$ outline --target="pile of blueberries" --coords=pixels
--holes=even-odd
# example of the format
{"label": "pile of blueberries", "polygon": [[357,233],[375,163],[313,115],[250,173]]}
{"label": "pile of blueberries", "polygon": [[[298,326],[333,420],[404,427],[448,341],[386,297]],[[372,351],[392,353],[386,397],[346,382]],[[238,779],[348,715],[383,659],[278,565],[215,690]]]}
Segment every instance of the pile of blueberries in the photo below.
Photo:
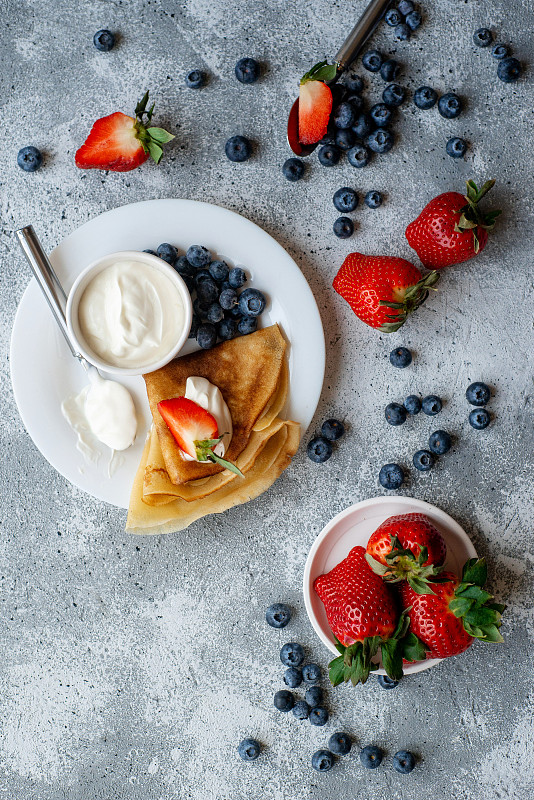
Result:
{"label": "pile of blueberries", "polygon": [[511,83],[516,81],[520,77],[522,70],[520,62],[514,57],[510,55],[509,47],[502,43],[493,43],[493,33],[487,28],[479,28],[473,35],[473,41],[475,45],[481,48],[486,48],[493,44],[491,54],[498,62],[497,71],[497,75],[500,80],[506,83]]}
{"label": "pile of blueberries", "polygon": [[257,331],[258,319],[266,305],[265,295],[257,289],[249,288],[239,291],[248,279],[245,272],[241,267],[230,267],[225,261],[212,259],[212,255],[208,249],[200,245],[191,245],[185,255],[179,255],[176,247],[168,243],[161,243],[156,251],[149,249],[143,251],[157,256],[172,266],[184,280],[193,300],[193,315],[189,338],[195,338],[201,349],[211,349],[219,340],[224,341],[231,339],[238,335],[246,335]]}
{"label": "pile of blueberries", "polygon": [[341,421],[334,419],[328,419],[323,424],[321,428],[321,434],[310,441],[307,446],[307,453],[310,459],[316,463],[322,463],[329,459],[333,452],[333,443],[342,437],[345,432],[345,427]]}
{"label": "pile of blueberries", "polygon": [[422,18],[414,3],[409,0],[400,0],[396,8],[392,8],[387,11],[385,15],[385,20],[388,25],[394,29],[395,38],[401,41],[408,40],[413,32],[419,28],[422,22]]}

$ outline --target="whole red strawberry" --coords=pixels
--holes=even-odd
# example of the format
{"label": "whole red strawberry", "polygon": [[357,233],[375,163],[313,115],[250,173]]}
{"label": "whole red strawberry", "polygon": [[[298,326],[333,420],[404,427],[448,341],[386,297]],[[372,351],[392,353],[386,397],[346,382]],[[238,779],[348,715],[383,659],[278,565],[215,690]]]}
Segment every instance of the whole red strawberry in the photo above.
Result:
{"label": "whole red strawberry", "polygon": [[501,211],[482,212],[478,204],[496,182],[492,180],[485,183],[480,190],[473,181],[467,181],[467,192],[465,196],[455,192],[447,192],[438,196],[428,203],[417,218],[406,229],[406,237],[411,247],[415,249],[424,266],[434,270],[451,265],[461,263],[473,257],[483,250],[488,238],[488,234],[494,227],[496,219]]}
{"label": "whole red strawberry", "polygon": [[503,641],[499,629],[504,605],[493,602],[492,596],[482,588],[487,578],[487,571],[485,560],[470,559],[464,566],[461,582],[452,572],[441,573],[440,578],[447,582],[432,585],[434,594],[419,594],[406,582],[402,582],[400,589],[403,606],[408,610],[411,631],[428,647],[427,658],[446,658],[463,652],[478,638],[483,641],[495,643]]}
{"label": "whole red strawberry", "polygon": [[408,315],[417,309],[426,299],[430,290],[435,286],[439,278],[437,273],[433,272],[423,277],[420,271],[411,263],[401,258],[385,256],[369,256],[358,253],[351,253],[346,257],[333,282],[333,287],[349,304],[356,315],[366,324],[383,332],[394,332],[404,324]]}

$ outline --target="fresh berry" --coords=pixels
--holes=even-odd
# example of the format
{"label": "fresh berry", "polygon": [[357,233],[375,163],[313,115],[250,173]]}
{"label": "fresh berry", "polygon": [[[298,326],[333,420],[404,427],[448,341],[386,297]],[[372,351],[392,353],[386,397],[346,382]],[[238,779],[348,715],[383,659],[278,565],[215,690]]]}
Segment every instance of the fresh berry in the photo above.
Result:
{"label": "fresh berry", "polygon": [[404,406],[410,415],[414,415],[419,414],[422,408],[422,404],[421,400],[418,396],[414,395],[409,395],[404,402]]}
{"label": "fresh berry", "polygon": [[268,625],[274,628],[279,629],[286,627],[291,618],[291,609],[286,604],[280,603],[276,603],[270,606],[269,606],[266,612],[266,621]]}
{"label": "fresh berry", "polygon": [[253,761],[259,756],[261,748],[260,743],[254,739],[248,738],[241,741],[237,748],[240,757],[245,761]]}
{"label": "fresh berry", "polygon": [[447,119],[452,119],[458,117],[462,110],[463,106],[461,98],[454,93],[450,92],[441,96],[438,102],[438,110],[441,116]]}
{"label": "fresh berry", "polygon": [[222,291],[219,296],[219,302],[221,306],[225,311],[229,311],[233,309],[238,304],[237,294],[236,290],[232,288],[229,288]]}
{"label": "fresh berry", "polygon": [[328,440],[321,436],[311,439],[307,446],[307,453],[309,458],[316,463],[323,463],[331,457],[332,453],[332,445]]}
{"label": "fresh berry", "polygon": [[431,452],[437,455],[442,455],[446,453],[451,449],[452,441],[450,434],[443,430],[439,430],[432,433],[429,438],[429,448]]}
{"label": "fresh berry", "polygon": [[402,15],[398,9],[389,9],[385,15],[385,20],[387,24],[391,27],[395,27],[402,22]]}
{"label": "fresh berry", "polygon": [[283,165],[282,170],[284,177],[291,182],[295,182],[301,179],[304,173],[305,165],[303,161],[295,157],[291,157],[286,160]]}
{"label": "fresh berry", "polygon": [[321,687],[317,686],[312,686],[306,690],[305,695],[305,699],[309,706],[313,708],[320,706],[323,700],[323,691]]}
{"label": "fresh berry", "polygon": [[468,147],[467,142],[463,139],[459,137],[451,137],[446,144],[446,152],[450,157],[455,158],[460,158],[464,157]]}
{"label": "fresh berry", "polygon": [[497,70],[498,78],[502,81],[508,83],[514,82],[519,79],[522,71],[520,62],[515,57],[506,57],[499,62]]}
{"label": "fresh berry", "polygon": [[302,670],[302,677],[306,683],[315,683],[321,679],[321,668],[315,663],[309,663],[304,666]]}
{"label": "fresh berry", "polygon": [[393,113],[391,108],[385,103],[377,103],[371,107],[369,114],[377,128],[385,128],[391,121]]}
{"label": "fresh berry", "polygon": [[289,667],[299,667],[304,660],[304,652],[302,646],[297,643],[292,642],[286,644],[281,648],[280,657],[282,664]]}
{"label": "fresh berry", "polygon": [[350,91],[358,94],[362,92],[364,87],[364,81],[360,76],[353,72],[350,72],[345,75],[344,81],[347,88]]}
{"label": "fresh berry", "polygon": [[246,274],[244,270],[238,267],[234,267],[229,271],[228,282],[232,288],[237,289],[244,285],[247,279]]}
{"label": "fresh berry", "polygon": [[402,326],[408,315],[426,300],[430,288],[435,284],[438,277],[437,273],[433,272],[423,278],[418,269],[411,263],[403,259],[386,256],[368,256],[358,253],[352,253],[348,255],[333,281],[333,287],[349,304],[356,315],[365,323],[384,332],[393,332]]}
{"label": "fresh berry", "polygon": [[192,245],[187,249],[186,257],[189,263],[196,268],[206,267],[211,261],[211,254],[205,247],[198,245]]}
{"label": "fresh berry", "polygon": [[480,28],[475,31],[473,35],[473,41],[476,46],[483,48],[488,47],[492,43],[493,39],[493,35],[491,31],[487,28]]}
{"label": "fresh berry", "polygon": [[348,151],[355,145],[356,141],[356,136],[352,129],[348,128],[349,129],[337,129],[335,136],[335,145],[343,151]]}
{"label": "fresh berry", "polygon": [[297,688],[302,683],[303,679],[303,673],[299,668],[295,667],[288,667],[285,672],[283,680],[286,685],[290,688]]}
{"label": "fresh berry", "polygon": [[258,321],[256,317],[244,317],[238,321],[238,332],[243,335],[247,335],[253,333],[257,330]]}
{"label": "fresh berry", "polygon": [[337,72],[335,65],[330,66],[325,62],[320,62],[304,75],[300,81],[298,115],[299,141],[305,145],[315,144],[326,134],[333,104],[332,91],[325,82],[334,78]]}
{"label": "fresh berry", "polygon": [[405,347],[401,346],[391,351],[389,358],[390,362],[394,367],[401,368],[405,368],[409,366],[412,362],[412,355],[409,349]]}
{"label": "fresh berry", "polygon": [[369,134],[365,141],[367,147],[377,154],[383,154],[390,151],[392,149],[394,142],[394,137],[391,131],[387,129],[380,128]]}
{"label": "fresh berry", "polygon": [[323,707],[318,706],[311,708],[309,714],[309,721],[311,725],[318,726],[323,726],[327,723],[329,716],[328,711]]}
{"label": "fresh berry", "polygon": [[160,161],[163,151],[161,146],[175,137],[161,128],[145,127],[151,122],[154,105],[147,111],[148,91],[137,105],[135,111],[135,118],[128,116],[119,111],[97,120],[94,124],[85,142],[75,153],[75,165],[83,169],[99,169],[123,172],[132,170],[144,163],[150,155],[157,165]]}
{"label": "fresh berry", "polygon": [[94,34],[93,41],[95,48],[102,52],[108,52],[114,47],[115,41],[115,37],[111,31],[103,29],[98,31]]}
{"label": "fresh berry", "polygon": [[342,216],[335,220],[333,227],[333,231],[335,235],[339,238],[343,239],[348,238],[353,234],[354,230],[354,224],[351,219],[345,216]]}
{"label": "fresh berry", "polygon": [[199,326],[197,333],[196,340],[200,348],[205,349],[210,349],[217,343],[217,332],[215,326],[209,323],[204,323]]}
{"label": "fresh berry", "polygon": [[25,146],[18,151],[17,158],[17,163],[20,168],[28,172],[34,172],[41,166],[43,159],[42,153],[35,146]]}
{"label": "fresh berry", "polygon": [[206,321],[215,324],[219,323],[224,317],[224,312],[221,306],[216,302],[211,303],[206,313]]}
{"label": "fresh berry", "polygon": [[400,41],[406,41],[410,39],[411,33],[411,29],[406,23],[402,23],[398,25],[394,28],[395,37]]}
{"label": "fresh berry", "polygon": [[337,165],[341,156],[341,151],[336,145],[323,145],[318,152],[318,159],[322,166],[330,167]]}
{"label": "fresh berry", "polygon": [[327,419],[323,424],[321,428],[321,433],[324,438],[330,441],[335,441],[342,437],[345,432],[345,428],[342,422],[335,419]]}
{"label": "fresh berry", "polygon": [[416,762],[414,755],[410,752],[405,750],[400,750],[393,756],[392,763],[395,770],[402,774],[408,774],[414,769]]}
{"label": "fresh berry", "polygon": [[260,64],[254,59],[246,56],[238,61],[235,66],[235,75],[238,81],[243,84],[252,84],[258,80],[260,73]]}
{"label": "fresh berry", "polygon": [[328,742],[329,749],[336,755],[347,755],[350,751],[352,744],[351,736],[347,733],[339,731],[332,734]]}
{"label": "fresh berry", "polygon": [[406,420],[406,411],[403,405],[393,402],[386,406],[385,411],[385,418],[388,423],[393,426],[397,426],[403,424]]}
{"label": "fresh berry", "polygon": [[199,327],[201,323],[201,319],[194,313],[192,316],[192,321],[190,330],[188,338],[196,339]]}
{"label": "fresh berry", "polygon": [[205,269],[198,269],[195,274],[194,277],[195,284],[197,287],[201,284],[206,281],[211,284],[215,283],[213,279],[209,270],[204,268]]}
{"label": "fresh berry", "polygon": [[435,457],[430,451],[422,449],[416,452],[413,456],[413,464],[416,469],[422,472],[429,471],[434,465],[435,461]]}
{"label": "fresh berry", "polygon": [[472,405],[481,407],[486,405],[489,402],[491,394],[490,389],[485,383],[479,382],[473,382],[467,389],[465,393],[467,401]]}
{"label": "fresh berry", "polygon": [[350,128],[354,123],[356,119],[356,111],[352,104],[348,102],[342,102],[335,110],[332,116],[334,124],[337,128],[344,129]]}
{"label": "fresh berry", "polygon": [[360,760],[363,766],[369,769],[374,769],[380,766],[383,758],[383,752],[377,746],[369,745],[360,750]]}
{"label": "fresh berry", "polygon": [[381,54],[376,50],[370,50],[365,53],[362,57],[362,63],[365,69],[371,72],[379,72],[383,62],[383,58]]}
{"label": "fresh berry", "polygon": [[415,249],[424,266],[429,269],[436,269],[463,262],[473,257],[484,249],[490,232],[500,211],[484,212],[479,209],[480,201],[496,183],[492,180],[485,183],[480,190],[473,181],[467,181],[467,192],[465,196],[455,192],[447,192],[436,197],[427,204],[419,215],[406,229],[406,237],[411,247]]}
{"label": "fresh berry", "polygon": [[368,208],[372,209],[376,209],[382,205],[383,199],[382,194],[376,190],[372,190],[367,192],[364,198],[364,202]]}
{"label": "fresh berry", "polygon": [[487,428],[491,421],[490,413],[484,408],[478,408],[471,411],[469,415],[469,423],[474,429],[481,430]]}
{"label": "fresh berry", "polygon": [[[146,249],[145,249],[141,252],[147,253],[152,255],[157,256],[157,252],[155,250],[148,248]],[[175,262],[174,267],[178,272],[179,270]]]}
{"label": "fresh berry", "polygon": [[225,147],[225,153],[228,159],[233,162],[240,163],[246,161],[251,156],[252,148],[250,140],[241,135],[236,135],[227,140]]}
{"label": "fresh berry", "polygon": [[212,277],[217,283],[221,284],[228,279],[229,273],[229,268],[225,261],[215,260],[210,263],[209,267],[209,271]]}
{"label": "fresh berry", "polygon": [[[190,264],[185,255],[180,255],[175,259],[173,266],[176,271],[183,277],[188,277],[193,278],[197,270]],[[157,252],[153,254],[157,255]]]}
{"label": "fresh berry", "polygon": [[[210,277],[208,272],[208,276],[201,280],[196,280],[197,295],[200,300],[210,304],[216,300],[219,294],[219,290],[217,285],[214,280]],[[207,311],[206,316],[207,318]]]}
{"label": "fresh berry", "polygon": [[276,709],[284,713],[291,711],[294,706],[295,701],[292,693],[287,690],[280,690],[274,694],[274,705]]}
{"label": "fresh berry", "polygon": [[386,675],[378,675],[377,680],[382,689],[389,690],[395,688],[399,685],[399,681],[393,680]]}
{"label": "fresh berry", "polygon": [[158,402],[158,410],[179,447],[182,451],[194,459],[205,460],[200,458],[201,443],[214,440],[219,436],[217,422],[214,416],[201,406],[188,398],[182,396]]}
{"label": "fresh berry", "polygon": [[404,17],[411,13],[414,9],[414,3],[410,0],[400,0],[397,5],[399,11]]}
{"label": "fresh berry", "polygon": [[258,317],[265,310],[266,301],[265,296],[258,290],[253,288],[249,288],[240,293],[238,303],[239,309],[244,316]]}
{"label": "fresh berry", "polygon": [[185,83],[188,88],[195,89],[201,88],[204,84],[205,86],[206,78],[205,73],[197,69],[195,69],[190,71],[186,74]]}
{"label": "fresh berry", "polygon": [[202,301],[197,297],[193,302],[193,310],[195,314],[201,318],[205,318],[206,313],[209,306],[209,303]]}
{"label": "fresh berry", "polygon": [[308,719],[310,712],[310,708],[308,704],[303,700],[298,700],[295,704],[292,710],[293,714],[297,720],[302,721]]}
{"label": "fresh berry", "polygon": [[352,130],[358,138],[362,139],[372,132],[374,128],[373,122],[370,117],[367,113],[363,113],[358,116],[355,123],[352,128]]}
{"label": "fresh berry", "polygon": [[442,409],[442,401],[438,396],[434,395],[429,395],[424,397],[422,401],[422,409],[425,414],[429,416],[433,416],[439,413]]}
{"label": "fresh berry", "polygon": [[404,481],[404,474],[402,469],[398,464],[390,463],[382,467],[379,473],[379,482],[382,487],[388,490],[395,490],[399,488]]}
{"label": "fresh berry", "polygon": [[167,243],[161,243],[158,247],[156,252],[157,256],[169,264],[174,266],[175,262],[177,259],[177,251],[175,247],[171,244]]}
{"label": "fresh berry", "polygon": [[358,205],[358,195],[354,190],[348,187],[343,187],[336,191],[333,197],[333,202],[336,209],[343,213],[349,213],[355,210]]}
{"label": "fresh berry", "polygon": [[383,91],[382,98],[385,104],[389,107],[397,107],[401,105],[405,99],[406,93],[405,89],[398,84],[394,83],[390,83]]}
{"label": "fresh berry", "polygon": [[380,69],[380,74],[384,81],[388,82],[394,81],[399,74],[401,70],[401,65],[394,59],[389,59],[383,63]]}
{"label": "fresh berry", "polygon": [[492,51],[492,55],[495,59],[500,60],[506,58],[509,54],[509,50],[507,46],[501,43],[498,43],[493,46]]}
{"label": "fresh berry", "polygon": [[427,86],[423,86],[416,90],[414,94],[414,102],[417,107],[423,110],[431,109],[436,104],[438,97],[437,91]]}
{"label": "fresh berry", "polygon": [[371,156],[368,149],[361,145],[357,145],[349,150],[347,154],[348,161],[353,167],[358,168],[362,168],[368,164]]}
{"label": "fresh berry", "polygon": [[405,22],[412,31],[417,30],[420,26],[422,22],[422,18],[420,13],[415,10],[406,15]]}
{"label": "fresh berry", "polygon": [[313,754],[311,761],[313,769],[319,772],[325,772],[331,769],[335,761],[334,755],[329,751],[325,749],[320,749]]}

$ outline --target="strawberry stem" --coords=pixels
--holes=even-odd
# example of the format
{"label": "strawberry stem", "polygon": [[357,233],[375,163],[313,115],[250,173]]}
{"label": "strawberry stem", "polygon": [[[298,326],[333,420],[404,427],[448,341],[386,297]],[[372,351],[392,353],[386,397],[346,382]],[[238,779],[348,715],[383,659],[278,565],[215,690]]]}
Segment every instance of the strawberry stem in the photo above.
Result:
{"label": "strawberry stem", "polygon": [[244,478],[244,475],[236,465],[213,452],[213,448],[220,442],[223,437],[222,436],[215,439],[199,440],[195,440],[194,443],[197,458],[199,462],[211,461],[224,467],[234,473]]}
{"label": "strawberry stem", "polygon": [[136,133],[136,137],[141,144],[145,153],[149,153],[157,165],[161,159],[163,152],[162,146],[176,137],[173,135],[161,128],[153,127],[146,127],[144,117],[146,116],[146,124],[150,123],[153,115],[155,103],[146,111],[149,97],[149,91],[147,91],[143,97],[137,104],[135,110],[136,120],[135,125]]}
{"label": "strawberry stem", "polygon": [[428,296],[430,291],[437,291],[435,287],[440,278],[439,273],[434,270],[423,277],[415,284],[406,288],[403,300],[399,302],[386,301],[382,300],[378,303],[383,306],[399,311],[400,313],[386,315],[392,321],[379,326],[379,330],[386,333],[391,333],[397,331],[404,323],[409,315],[425,302]]}
{"label": "strawberry stem", "polygon": [[495,210],[488,212],[483,212],[479,209],[478,204],[493,187],[496,181],[492,179],[484,183],[479,190],[473,179],[466,182],[467,189],[465,197],[467,204],[456,212],[460,217],[454,228],[455,232],[462,233],[468,230],[472,230],[475,255],[480,251],[480,243],[477,228],[480,227],[489,232],[493,231],[497,217],[502,213],[501,210]]}

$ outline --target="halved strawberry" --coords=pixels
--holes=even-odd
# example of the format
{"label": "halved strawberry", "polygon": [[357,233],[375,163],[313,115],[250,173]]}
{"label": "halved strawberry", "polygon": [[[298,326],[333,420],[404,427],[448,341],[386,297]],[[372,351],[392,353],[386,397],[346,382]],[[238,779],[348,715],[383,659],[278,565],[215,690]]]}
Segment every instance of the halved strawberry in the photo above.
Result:
{"label": "halved strawberry", "polygon": [[303,77],[300,82],[298,114],[299,130],[299,140],[301,144],[309,145],[317,143],[326,133],[332,109],[332,93],[329,87],[323,82],[335,79],[337,70],[335,65],[328,65],[326,61],[316,65],[307,73]]}
{"label": "halved strawberry", "polygon": [[135,108],[135,118],[118,111],[95,122],[85,142],[76,152],[75,162],[78,167],[84,169],[99,169],[115,171],[130,171],[146,161],[150,155],[157,164],[163,154],[162,145],[175,137],[161,128],[145,127],[144,116],[149,124],[153,115],[154,103],[147,112],[148,91]]}

